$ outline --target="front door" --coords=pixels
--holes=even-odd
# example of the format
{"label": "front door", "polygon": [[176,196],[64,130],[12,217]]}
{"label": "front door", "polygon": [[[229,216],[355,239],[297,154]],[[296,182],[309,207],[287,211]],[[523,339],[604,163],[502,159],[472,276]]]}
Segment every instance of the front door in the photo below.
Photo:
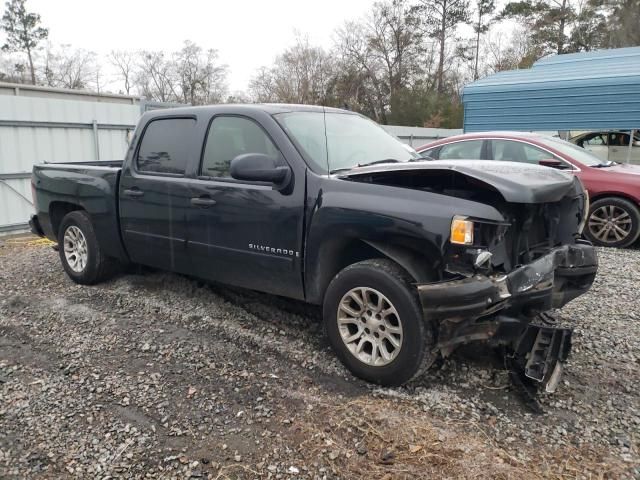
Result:
{"label": "front door", "polygon": [[579,145],[592,153],[604,161],[609,160],[610,153],[608,144],[609,140],[607,133],[596,132],[587,135],[584,137]]}
{"label": "front door", "polygon": [[187,219],[191,206],[190,201],[191,195],[189,182],[185,177],[185,171],[191,160],[189,156],[194,151],[192,142],[196,123],[193,118],[158,118],[149,122],[142,134],[138,149],[134,152],[121,176],[119,193],[121,226],[125,246],[132,262],[178,272],[189,273],[190,267],[186,251]]}
{"label": "front door", "polygon": [[[294,168],[293,188],[284,192],[273,189],[273,185],[255,182],[242,182],[232,179],[229,172],[231,160],[240,154],[253,153],[266,154],[285,162],[283,153],[266,129],[254,119],[245,116],[217,115],[209,124],[200,166],[191,184],[192,202],[189,217],[189,230],[188,249],[192,264],[198,276],[225,283],[286,296],[302,298],[302,246],[304,187],[304,170]],[[271,130],[278,128],[272,120]]]}

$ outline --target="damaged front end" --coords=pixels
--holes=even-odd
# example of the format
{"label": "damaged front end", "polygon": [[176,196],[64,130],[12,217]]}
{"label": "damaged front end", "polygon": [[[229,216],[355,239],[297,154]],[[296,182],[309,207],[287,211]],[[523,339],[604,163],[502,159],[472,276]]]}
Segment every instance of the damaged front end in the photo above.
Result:
{"label": "damaged front end", "polygon": [[475,341],[486,341],[491,345],[505,347],[513,365],[521,368],[525,376],[540,383],[549,391],[554,391],[559,381],[562,365],[570,352],[572,329],[559,327],[549,323],[548,316],[540,316],[546,311],[560,307],[589,289],[595,277],[597,266],[597,259],[594,248],[585,242],[555,248],[527,265],[520,266],[507,274],[499,273],[488,275],[478,274],[465,278],[417,286],[419,295],[426,317],[438,320],[439,330],[437,349],[445,356],[451,353],[457,346]]}
{"label": "damaged front end", "polygon": [[[425,316],[433,322],[437,331],[437,350],[445,357],[461,344],[482,341],[505,350],[505,361],[527,378],[548,390],[554,390],[558,383],[563,363],[570,351],[572,330],[549,322],[548,310],[559,308],[589,290],[597,272],[597,257],[593,245],[579,238],[588,214],[588,196],[578,178],[560,171],[536,165],[508,162],[454,160],[395,164],[357,169],[346,176],[349,180],[383,184],[423,191],[451,198],[450,204],[440,207],[448,212],[460,205],[450,218],[451,230],[441,237],[441,259],[435,262],[440,273],[437,281],[417,283],[417,289]],[[482,216],[488,205],[496,214],[490,220]]]}
{"label": "damaged front end", "polygon": [[577,178],[565,191],[561,198],[537,203],[504,203],[499,207],[506,221],[499,223],[470,218],[473,230],[465,242],[453,223],[450,241],[445,251],[443,278],[439,282],[417,285],[425,316],[436,321],[438,328],[438,350],[445,356],[451,353],[457,346],[476,341],[484,341],[505,351],[509,365],[548,391],[554,391],[560,379],[563,363],[570,352],[572,329],[558,326],[549,320],[548,311],[559,308],[587,291],[594,281],[598,263],[595,249],[590,243],[578,238],[589,208],[586,194]]}

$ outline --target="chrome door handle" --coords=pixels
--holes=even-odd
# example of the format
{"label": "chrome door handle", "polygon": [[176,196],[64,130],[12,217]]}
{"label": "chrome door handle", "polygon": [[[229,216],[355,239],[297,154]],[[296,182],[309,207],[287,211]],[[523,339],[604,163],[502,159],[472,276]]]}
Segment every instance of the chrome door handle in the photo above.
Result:
{"label": "chrome door handle", "polygon": [[128,189],[123,191],[124,194],[131,197],[142,197],[144,194],[144,192],[136,188],[132,188],[134,189]]}
{"label": "chrome door handle", "polygon": [[200,207],[207,208],[216,204],[216,201],[213,199],[205,197],[195,197],[190,200],[192,205]]}

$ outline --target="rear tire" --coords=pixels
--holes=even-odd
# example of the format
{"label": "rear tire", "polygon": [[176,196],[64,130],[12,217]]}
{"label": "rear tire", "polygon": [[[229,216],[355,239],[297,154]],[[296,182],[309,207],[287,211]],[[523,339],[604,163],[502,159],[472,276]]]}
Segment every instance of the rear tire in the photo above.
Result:
{"label": "rear tire", "polygon": [[610,247],[626,248],[634,243],[640,235],[640,212],[637,206],[625,199],[614,197],[610,197],[597,200],[591,204],[588,220],[584,232],[585,236],[595,245]]}
{"label": "rear tire", "polygon": [[435,342],[433,325],[425,319],[412,278],[395,262],[385,259],[373,259],[356,263],[339,272],[331,282],[325,295],[323,310],[325,330],[330,343],[340,360],[354,375],[367,381],[386,386],[398,386],[421,374],[434,362],[436,355],[432,352]]}
{"label": "rear tire", "polygon": [[79,210],[68,213],[61,222],[58,234],[58,249],[62,265],[68,276],[76,283],[90,285],[98,283],[111,277],[118,269],[119,264],[116,260],[105,255],[99,244],[90,218],[87,212]]}

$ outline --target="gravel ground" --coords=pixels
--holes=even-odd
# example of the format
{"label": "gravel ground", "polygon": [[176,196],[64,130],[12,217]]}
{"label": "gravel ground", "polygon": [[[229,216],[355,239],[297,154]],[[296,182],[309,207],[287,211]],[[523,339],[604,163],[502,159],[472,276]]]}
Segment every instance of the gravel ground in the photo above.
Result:
{"label": "gravel ground", "polygon": [[640,250],[599,250],[601,267],[593,289],[558,312],[565,323],[575,326],[574,348],[558,393],[540,396],[545,414],[531,414],[511,386],[497,359],[469,348],[456,354],[422,378],[403,388],[380,389],[353,378],[335,359],[322,335],[319,310],[290,300],[219,286],[205,285],[185,277],[149,271],[123,275],[96,287],[75,286],[64,274],[56,253],[49,247],[19,241],[0,243],[0,478],[342,478],[640,478],[640,352]]}

